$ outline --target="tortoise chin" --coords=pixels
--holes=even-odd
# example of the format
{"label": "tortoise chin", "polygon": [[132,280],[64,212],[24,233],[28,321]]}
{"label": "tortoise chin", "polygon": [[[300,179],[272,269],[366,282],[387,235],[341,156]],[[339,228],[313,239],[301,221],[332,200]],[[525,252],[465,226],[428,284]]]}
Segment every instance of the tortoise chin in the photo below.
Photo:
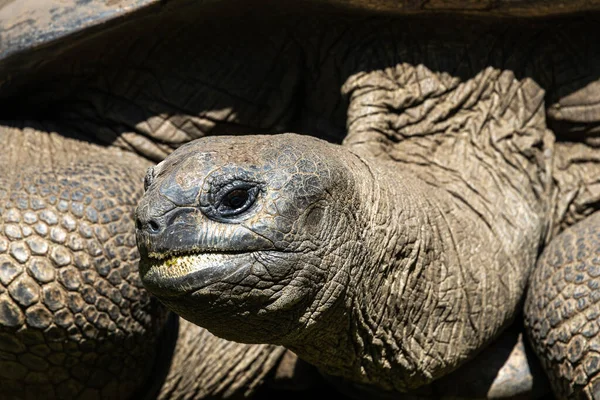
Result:
{"label": "tortoise chin", "polygon": [[239,253],[198,253],[170,254],[163,257],[143,257],[140,263],[140,276],[145,287],[170,309],[185,319],[208,330],[215,335],[226,339],[244,343],[263,343],[267,341],[278,341],[297,328],[298,320],[303,313],[307,300],[314,296],[311,292],[312,285],[301,286],[302,280],[294,281],[294,267],[300,263],[297,259],[298,254],[269,250],[261,250]]}
{"label": "tortoise chin", "polygon": [[192,293],[208,286],[228,279],[233,276],[248,275],[255,261],[254,252],[246,252],[242,253],[198,253],[178,254],[162,256],[152,254],[148,257],[144,257],[140,262],[140,273],[144,286],[158,297],[176,297]]}

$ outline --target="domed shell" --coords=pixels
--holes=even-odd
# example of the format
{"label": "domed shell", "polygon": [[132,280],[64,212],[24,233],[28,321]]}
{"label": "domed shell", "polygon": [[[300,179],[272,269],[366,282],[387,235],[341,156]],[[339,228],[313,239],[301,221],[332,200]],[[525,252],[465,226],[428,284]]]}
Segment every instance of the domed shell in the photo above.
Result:
{"label": "domed shell", "polygon": [[[154,10],[167,6],[178,6],[188,1],[142,0],[0,0],[0,62],[14,54],[48,45],[61,40],[117,24],[140,12]],[[326,4],[335,7],[365,11],[400,14],[454,13],[487,16],[509,16],[534,17],[553,16],[574,13],[582,13],[600,9],[600,0],[416,0],[297,0],[298,3]],[[213,0],[208,3],[228,0]]]}
{"label": "domed shell", "polygon": [[16,53],[31,49],[37,48],[81,32],[100,27],[110,23],[115,23],[138,11],[160,3],[160,0],[19,0],[0,0],[0,59],[4,59]]}

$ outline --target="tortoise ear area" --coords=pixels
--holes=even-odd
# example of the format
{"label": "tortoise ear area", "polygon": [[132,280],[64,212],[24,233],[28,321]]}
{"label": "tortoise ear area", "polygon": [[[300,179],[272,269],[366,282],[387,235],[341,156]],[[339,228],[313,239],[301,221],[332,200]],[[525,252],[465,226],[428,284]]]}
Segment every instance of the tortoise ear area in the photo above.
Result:
{"label": "tortoise ear area", "polygon": [[154,167],[150,167],[149,169],[148,167],[146,174],[144,178],[144,191],[147,191],[154,181],[155,174]]}

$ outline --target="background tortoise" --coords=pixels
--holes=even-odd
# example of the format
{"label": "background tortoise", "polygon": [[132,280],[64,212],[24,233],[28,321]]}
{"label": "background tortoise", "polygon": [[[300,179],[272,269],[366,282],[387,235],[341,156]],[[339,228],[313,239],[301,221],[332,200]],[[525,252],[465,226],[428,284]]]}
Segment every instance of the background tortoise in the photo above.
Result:
{"label": "background tortoise", "polygon": [[[496,2],[417,3],[353,2],[355,13],[319,2],[280,6],[270,3],[218,2],[214,4],[148,1],[66,2],[4,1],[0,9],[1,35],[2,156],[0,259],[1,388],[5,397],[135,397],[161,389],[159,376],[170,373],[161,396],[248,393],[277,366],[285,351],[273,346],[243,346],[222,341],[186,323],[187,340],[180,340],[172,364],[167,363],[174,340],[166,313],[144,293],[136,277],[137,254],[134,249],[132,209],[141,193],[141,176],[152,161],[159,161],[181,144],[208,134],[302,132],[345,144],[370,157],[389,157],[400,160],[422,178],[435,178],[447,157],[436,158],[430,140],[443,150],[447,132],[458,125],[473,131],[468,121],[479,121],[487,109],[500,126],[508,126],[502,145],[515,146],[527,156],[516,164],[529,173],[522,195],[534,204],[519,222],[527,226],[523,264],[532,265],[532,229],[541,244],[597,208],[597,156],[595,132],[599,116],[596,105],[599,49],[593,38],[595,14],[548,19],[517,19],[598,10],[598,2]],[[481,343],[493,339],[510,320],[526,279],[522,273],[509,289],[511,307],[498,307],[506,316],[476,339]],[[562,369],[589,372],[575,353]],[[471,98],[445,110],[453,94],[472,93]],[[209,344],[192,363],[185,349]],[[386,16],[365,17],[369,10],[386,12]],[[541,207],[533,198],[553,199]],[[482,137],[498,133],[495,127]]]}

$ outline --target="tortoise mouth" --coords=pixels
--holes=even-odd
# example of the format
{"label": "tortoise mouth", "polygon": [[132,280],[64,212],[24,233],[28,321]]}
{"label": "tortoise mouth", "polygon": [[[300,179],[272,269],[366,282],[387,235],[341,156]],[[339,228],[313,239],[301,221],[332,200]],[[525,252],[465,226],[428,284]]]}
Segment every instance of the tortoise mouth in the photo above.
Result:
{"label": "tortoise mouth", "polygon": [[204,252],[196,251],[175,251],[173,252],[156,254],[152,253],[140,260],[140,274],[143,284],[150,292],[159,297],[177,297],[192,293],[209,285],[223,280],[245,269],[249,272],[255,260],[254,254],[258,251],[249,251],[245,252],[235,251]]}

